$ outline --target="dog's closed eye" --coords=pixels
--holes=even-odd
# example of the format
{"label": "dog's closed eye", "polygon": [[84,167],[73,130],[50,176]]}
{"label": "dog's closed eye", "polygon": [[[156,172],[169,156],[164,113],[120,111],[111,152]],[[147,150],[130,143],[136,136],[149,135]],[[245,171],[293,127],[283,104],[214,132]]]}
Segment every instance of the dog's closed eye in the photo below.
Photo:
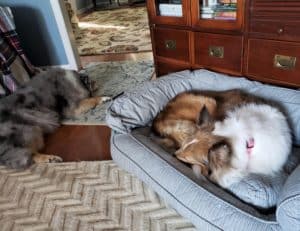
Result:
{"label": "dog's closed eye", "polygon": [[231,155],[231,147],[229,143],[225,140],[223,140],[219,142],[214,144],[210,149],[208,155],[209,164],[211,167],[211,169],[219,168],[223,167],[229,163]]}

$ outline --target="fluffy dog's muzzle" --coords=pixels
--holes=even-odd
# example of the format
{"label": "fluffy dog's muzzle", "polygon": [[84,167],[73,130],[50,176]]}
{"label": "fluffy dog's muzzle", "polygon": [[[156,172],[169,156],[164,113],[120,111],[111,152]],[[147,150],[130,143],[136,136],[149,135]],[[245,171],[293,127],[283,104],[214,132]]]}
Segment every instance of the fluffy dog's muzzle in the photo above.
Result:
{"label": "fluffy dog's muzzle", "polygon": [[90,98],[92,96],[94,91],[93,86],[93,84],[88,75],[84,73],[80,73],[79,78],[83,86],[88,90]]}

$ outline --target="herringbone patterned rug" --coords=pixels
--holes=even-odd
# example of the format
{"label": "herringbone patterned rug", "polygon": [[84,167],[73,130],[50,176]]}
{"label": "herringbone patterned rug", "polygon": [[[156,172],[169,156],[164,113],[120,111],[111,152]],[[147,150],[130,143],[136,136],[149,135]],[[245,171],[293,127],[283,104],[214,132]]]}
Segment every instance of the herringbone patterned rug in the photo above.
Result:
{"label": "herringbone patterned rug", "polygon": [[24,171],[10,170],[0,166],[0,230],[70,230],[133,230],[142,231],[151,230],[155,231],[164,230],[195,230],[194,226],[179,215],[171,208],[155,193],[135,177],[121,169],[112,161],[99,161],[95,162],[86,162],[51,164],[42,164],[33,166],[29,169]]}

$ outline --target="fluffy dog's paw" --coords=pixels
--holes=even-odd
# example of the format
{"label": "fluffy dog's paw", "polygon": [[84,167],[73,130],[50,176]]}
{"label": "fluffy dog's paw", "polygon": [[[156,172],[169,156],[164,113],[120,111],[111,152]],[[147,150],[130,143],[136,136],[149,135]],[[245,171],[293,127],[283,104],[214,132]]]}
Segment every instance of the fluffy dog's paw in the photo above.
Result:
{"label": "fluffy dog's paw", "polygon": [[91,109],[95,108],[96,106],[101,105],[105,102],[109,101],[113,98],[106,96],[95,96],[97,97],[93,97],[81,100],[77,108],[75,110],[74,108],[73,116],[75,116],[75,117],[87,112],[88,111]]}
{"label": "fluffy dog's paw", "polygon": [[108,96],[102,96],[101,98],[103,103],[106,102],[113,100],[112,99],[112,97]]}
{"label": "fluffy dog's paw", "polygon": [[64,160],[60,157],[55,155],[51,155],[43,154],[37,153],[39,154],[34,154],[33,159],[34,162],[37,163],[58,163],[63,161]]}
{"label": "fluffy dog's paw", "polygon": [[61,157],[53,155],[50,155],[50,156],[48,160],[49,163],[56,163],[63,162],[63,159]]}

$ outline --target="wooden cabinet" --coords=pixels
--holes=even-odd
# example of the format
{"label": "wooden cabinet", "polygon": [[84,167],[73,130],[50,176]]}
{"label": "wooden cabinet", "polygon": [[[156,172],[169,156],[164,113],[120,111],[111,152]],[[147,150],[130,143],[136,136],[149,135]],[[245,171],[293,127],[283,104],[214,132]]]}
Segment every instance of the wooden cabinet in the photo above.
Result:
{"label": "wooden cabinet", "polygon": [[147,0],[148,9],[156,70],[158,76],[179,70],[203,68],[234,75],[243,75],[260,81],[295,87],[300,87],[300,0],[294,0],[194,0]]}

